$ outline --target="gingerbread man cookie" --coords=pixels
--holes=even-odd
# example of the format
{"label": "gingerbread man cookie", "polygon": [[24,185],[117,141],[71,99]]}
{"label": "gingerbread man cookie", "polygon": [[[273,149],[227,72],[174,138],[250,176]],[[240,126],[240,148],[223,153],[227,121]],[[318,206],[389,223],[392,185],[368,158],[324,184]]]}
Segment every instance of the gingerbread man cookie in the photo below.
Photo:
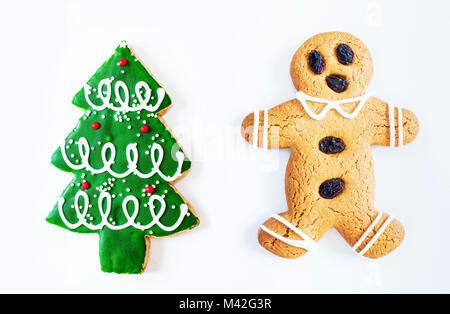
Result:
{"label": "gingerbread man cookie", "polygon": [[288,258],[298,258],[313,248],[329,229],[335,228],[356,252],[370,258],[383,257],[399,246],[404,237],[404,229],[400,222],[392,216],[374,207],[374,165],[370,145],[397,147],[410,143],[418,135],[419,125],[417,117],[409,110],[389,104],[371,95],[367,91],[373,72],[372,60],[368,49],[359,39],[348,33],[338,32],[329,32],[316,35],[306,41],[296,52],[292,59],[290,72],[297,93],[295,98],[267,110],[257,111],[248,115],[242,123],[242,134],[246,141],[264,149],[275,148],[291,148],[291,155],[286,169],[285,186],[288,210],[274,215],[261,226],[258,233],[259,243],[274,254]]}

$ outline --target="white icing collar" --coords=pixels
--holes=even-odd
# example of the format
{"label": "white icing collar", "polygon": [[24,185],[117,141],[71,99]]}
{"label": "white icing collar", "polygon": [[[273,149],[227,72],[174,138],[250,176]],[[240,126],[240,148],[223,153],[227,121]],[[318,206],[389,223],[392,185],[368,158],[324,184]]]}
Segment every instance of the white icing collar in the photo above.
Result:
{"label": "white icing collar", "polygon": [[[330,109],[334,109],[342,116],[346,118],[351,119],[355,118],[358,114],[367,101],[371,96],[369,93],[364,94],[361,96],[353,98],[338,100],[330,100],[313,97],[307,95],[301,91],[296,92],[296,97],[300,102],[304,108],[307,113],[312,119],[319,120],[323,119]],[[317,115],[308,107],[307,101],[327,104]],[[345,112],[340,105],[353,102],[359,102],[359,103],[353,112],[349,113]]]}

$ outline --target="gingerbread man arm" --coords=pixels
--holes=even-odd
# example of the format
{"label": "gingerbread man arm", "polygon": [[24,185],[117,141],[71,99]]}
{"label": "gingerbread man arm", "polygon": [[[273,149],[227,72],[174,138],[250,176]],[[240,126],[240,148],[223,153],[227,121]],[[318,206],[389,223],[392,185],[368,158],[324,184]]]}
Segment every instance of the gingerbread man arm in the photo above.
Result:
{"label": "gingerbread man arm", "polygon": [[295,107],[295,100],[291,100],[276,106],[270,109],[258,110],[247,115],[242,122],[241,133],[245,140],[254,146],[266,149],[271,149],[286,148],[290,147],[293,141],[290,135],[293,123],[293,119],[298,118],[293,115],[297,110]]}
{"label": "gingerbread man arm", "polygon": [[[377,98],[373,97],[369,99],[368,104],[367,120],[369,121],[370,130],[372,130],[372,137],[371,144],[375,145],[396,147],[408,144],[415,139],[419,131],[419,124],[418,119],[412,111],[397,106],[391,105]],[[392,137],[395,141],[390,141]]]}

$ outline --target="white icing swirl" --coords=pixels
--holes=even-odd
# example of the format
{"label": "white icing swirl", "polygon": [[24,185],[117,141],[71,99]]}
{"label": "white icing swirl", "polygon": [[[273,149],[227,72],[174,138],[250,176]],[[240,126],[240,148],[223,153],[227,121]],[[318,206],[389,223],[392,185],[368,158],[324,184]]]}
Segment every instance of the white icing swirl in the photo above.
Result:
{"label": "white icing swirl", "polygon": [[[104,78],[98,83],[97,90],[97,97],[102,101],[102,105],[96,105],[91,101],[90,96],[92,93],[90,84],[85,84],[84,89],[84,95],[87,102],[94,110],[102,110],[106,108],[116,111],[130,112],[142,110],[146,110],[154,113],[160,107],[165,95],[165,90],[161,88],[156,89],[157,101],[154,105],[149,104],[151,97],[152,91],[145,81],[140,81],[135,84],[135,93],[138,103],[136,106],[129,106],[130,102],[129,91],[127,86],[123,81],[119,80],[116,81],[114,86],[115,98],[115,102],[120,104],[120,106],[116,106],[111,103],[112,85],[112,80],[108,78]],[[141,91],[142,87],[144,90],[144,96],[142,96]],[[122,89],[124,97],[122,98],[120,91]]]}
{"label": "white icing swirl", "polygon": [[[149,196],[148,206],[152,219],[148,224],[144,225],[135,221],[139,213],[139,201],[135,196],[129,195],[125,197],[122,203],[122,209],[123,213],[126,218],[126,222],[120,225],[113,224],[109,216],[111,212],[111,195],[107,192],[101,192],[98,201],[98,207],[101,218],[101,222],[94,224],[86,219],[88,213],[90,202],[88,194],[80,189],[76,194],[74,200],[74,208],[78,221],[73,223],[68,221],[64,213],[63,207],[65,200],[62,196],[58,201],[58,211],[62,220],[68,228],[73,229],[83,226],[91,230],[100,230],[106,227],[112,230],[120,230],[132,227],[142,230],[146,230],[156,225],[163,230],[169,232],[176,230],[180,225],[188,212],[188,207],[185,203],[180,205],[180,214],[176,222],[172,226],[167,226],[161,223],[160,219],[164,215],[166,208],[166,204],[163,197],[156,195]],[[154,200],[159,202],[161,207],[156,215],[154,208]],[[127,204],[131,202],[133,204],[131,216],[129,213]],[[80,205],[80,198],[84,199],[81,207]]]}
{"label": "white icing swirl", "polygon": [[[65,150],[65,142],[60,146],[62,155],[64,160],[69,167],[75,170],[85,169],[94,175],[107,172],[114,177],[119,178],[124,178],[131,174],[132,174],[145,179],[157,174],[167,182],[171,182],[181,175],[181,171],[184,158],[184,153],[177,151],[175,155],[178,165],[174,175],[168,176],[161,172],[160,167],[164,157],[164,149],[157,143],[153,143],[150,152],[151,163],[153,167],[151,171],[147,173],[143,173],[137,169],[138,159],[139,156],[137,148],[137,143],[131,143],[126,146],[126,159],[128,163],[128,170],[122,173],[116,172],[110,168],[115,163],[116,151],[115,145],[110,142],[105,143],[101,150],[101,157],[104,167],[97,169],[91,166],[89,162],[90,146],[86,138],[82,137],[78,139],[78,147],[81,163],[79,164],[75,164],[70,161]],[[109,158],[106,156],[109,150]]]}

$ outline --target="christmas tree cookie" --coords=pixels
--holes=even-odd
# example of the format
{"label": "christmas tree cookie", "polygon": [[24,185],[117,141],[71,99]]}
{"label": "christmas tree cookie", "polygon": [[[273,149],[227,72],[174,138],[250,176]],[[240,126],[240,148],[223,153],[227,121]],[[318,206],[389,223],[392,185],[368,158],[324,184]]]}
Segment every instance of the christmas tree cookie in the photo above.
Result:
{"label": "christmas tree cookie", "polygon": [[191,164],[160,116],[171,106],[171,99],[123,40],[108,60],[104,63],[75,96],[72,103],[83,109],[84,113],[77,125],[51,157],[51,163],[61,170],[73,173],[73,179],[63,192],[47,219],[51,223],[75,232],[84,233],[97,233],[100,239],[99,245],[101,267],[104,272],[127,273],[142,273],[146,267],[151,238],[167,237],[193,228],[199,224],[199,220],[191,207],[171,184],[183,176]]}

